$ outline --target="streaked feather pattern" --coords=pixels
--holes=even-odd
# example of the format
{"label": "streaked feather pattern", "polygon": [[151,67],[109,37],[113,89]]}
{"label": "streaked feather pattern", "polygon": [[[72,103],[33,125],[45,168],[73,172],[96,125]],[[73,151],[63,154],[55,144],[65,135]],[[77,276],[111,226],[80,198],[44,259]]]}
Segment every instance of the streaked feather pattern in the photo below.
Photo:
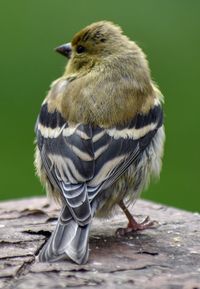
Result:
{"label": "streaked feather pattern", "polygon": [[[88,236],[91,219],[99,207],[100,200],[104,199],[100,208],[111,196],[112,192],[110,189],[124,173],[128,171],[130,167],[139,161],[141,156],[151,143],[156,133],[162,126],[163,117],[161,105],[156,98],[153,108],[146,114],[138,114],[130,121],[123,125],[107,128],[80,123],[76,124],[66,122],[58,111],[49,112],[48,107],[48,102],[43,104],[36,126],[37,143],[39,152],[45,172],[50,183],[59,192],[63,207],[57,226],[51,237],[43,249],[39,257],[41,261],[55,261],[68,257],[78,263],[83,263],[87,261],[88,251]],[[140,177],[138,180],[138,187],[140,184]],[[135,180],[135,191],[137,183]]]}

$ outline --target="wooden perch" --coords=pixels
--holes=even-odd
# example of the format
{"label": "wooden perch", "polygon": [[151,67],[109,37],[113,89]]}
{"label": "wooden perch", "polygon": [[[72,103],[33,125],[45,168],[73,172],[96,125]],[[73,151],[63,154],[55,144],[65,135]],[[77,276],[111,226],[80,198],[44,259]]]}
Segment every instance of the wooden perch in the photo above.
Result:
{"label": "wooden perch", "polygon": [[120,212],[110,220],[94,220],[90,237],[90,255],[88,264],[80,266],[67,261],[58,263],[39,263],[35,257],[54,228],[58,214],[56,207],[49,204],[46,198],[32,198],[23,200],[3,202],[0,203],[0,288],[29,289],[46,288],[50,289],[71,288],[96,288],[145,289],[149,288],[156,289],[200,289],[200,215],[196,213],[191,213],[168,207],[144,201],[139,200],[133,208],[134,215],[141,220],[147,215],[159,222],[159,227],[135,233],[125,237],[115,237],[115,232],[117,228],[125,226],[127,222],[125,216]]}

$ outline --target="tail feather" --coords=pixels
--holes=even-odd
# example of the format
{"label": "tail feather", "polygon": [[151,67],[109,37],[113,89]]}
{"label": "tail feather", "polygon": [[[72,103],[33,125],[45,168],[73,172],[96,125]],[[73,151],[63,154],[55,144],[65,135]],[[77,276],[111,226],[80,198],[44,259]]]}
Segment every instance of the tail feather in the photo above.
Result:
{"label": "tail feather", "polygon": [[87,262],[88,256],[88,241],[89,229],[89,225],[85,225],[84,227],[78,227],[75,238],[72,241],[69,245],[70,246],[66,246],[65,253],[74,261],[79,264],[83,264],[83,263]]}
{"label": "tail feather", "polygon": [[53,262],[65,259],[69,259],[73,260],[76,264],[83,264],[87,262],[88,256],[88,240],[89,234],[90,224],[87,224],[81,227],[73,218],[66,220],[68,221],[63,223],[62,216],[65,212],[65,208],[62,212],[55,229],[50,238],[42,249],[39,255],[39,261],[44,262],[48,261]]}

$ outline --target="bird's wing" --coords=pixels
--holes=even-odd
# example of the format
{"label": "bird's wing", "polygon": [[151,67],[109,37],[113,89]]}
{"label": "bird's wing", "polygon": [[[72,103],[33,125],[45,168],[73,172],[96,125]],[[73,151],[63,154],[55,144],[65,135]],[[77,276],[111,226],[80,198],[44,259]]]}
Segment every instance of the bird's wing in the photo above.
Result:
{"label": "bird's wing", "polygon": [[73,126],[66,122],[58,112],[48,113],[47,104],[43,105],[36,128],[38,146],[41,152],[41,155],[46,171],[51,183],[58,188],[67,204],[73,217],[81,224],[86,224],[89,220],[91,216],[91,211],[90,202],[97,196],[99,192],[107,188],[115,182],[138,157],[150,143],[157,130],[162,124],[163,118],[161,105],[156,101],[154,107],[146,114],[139,114],[128,123],[121,126],[111,128],[93,127],[89,125],[78,124]]}
{"label": "bird's wing", "polygon": [[159,101],[156,99],[155,104],[149,112],[145,114],[137,114],[130,122],[118,127],[114,127],[109,129],[97,128],[93,129],[93,143],[95,163],[95,169],[93,179],[88,182],[88,191],[89,199],[92,200],[97,195],[99,191],[106,189],[114,183],[127,169],[132,163],[136,162],[141,154],[150,143],[158,129],[163,125],[163,112]]}
{"label": "bird's wing", "polygon": [[61,197],[65,205],[67,205],[72,216],[78,224],[83,226],[89,223],[91,216],[91,209],[87,192],[87,181],[93,177],[94,170],[93,151],[91,139],[91,128],[80,124],[75,126],[69,124],[64,120],[59,112],[55,110],[54,112],[49,112],[47,102],[42,106],[36,125],[36,129],[37,143],[40,153],[48,178],[53,186],[61,193]]}

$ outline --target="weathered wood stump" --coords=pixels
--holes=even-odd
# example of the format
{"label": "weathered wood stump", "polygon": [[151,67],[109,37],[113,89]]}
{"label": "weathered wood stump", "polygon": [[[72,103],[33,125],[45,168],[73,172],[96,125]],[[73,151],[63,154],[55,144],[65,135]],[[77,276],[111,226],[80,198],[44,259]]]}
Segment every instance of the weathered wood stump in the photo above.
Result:
{"label": "weathered wood stump", "polygon": [[50,289],[69,288],[132,288],[145,289],[149,288],[176,289],[195,289],[200,288],[200,215],[196,213],[191,213],[140,200],[133,208],[135,214],[140,220],[147,215],[159,222],[159,227],[135,233],[125,237],[115,237],[115,232],[117,228],[125,226],[127,222],[125,216],[120,212],[110,220],[94,220],[90,237],[90,257],[87,265],[77,265],[70,262],[46,263],[39,263],[35,258],[54,227],[58,213],[57,208],[49,204],[46,198],[32,198],[23,200],[3,202],[0,203],[0,288],[27,289],[46,288]]}

